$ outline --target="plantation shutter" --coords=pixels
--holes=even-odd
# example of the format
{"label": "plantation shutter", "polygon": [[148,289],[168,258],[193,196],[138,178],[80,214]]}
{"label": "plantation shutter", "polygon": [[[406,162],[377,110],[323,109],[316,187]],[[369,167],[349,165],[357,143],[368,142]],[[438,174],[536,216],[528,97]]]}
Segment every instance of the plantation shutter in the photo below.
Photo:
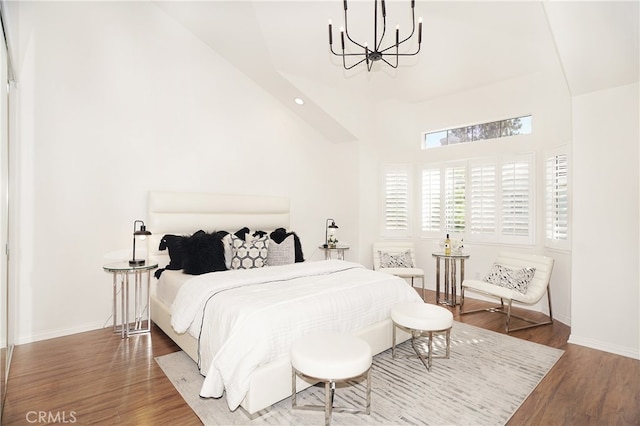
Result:
{"label": "plantation shutter", "polygon": [[408,235],[409,231],[409,200],[410,170],[408,165],[388,165],[384,167],[384,180],[383,184],[384,210],[383,230],[385,234],[396,235]]}
{"label": "plantation shutter", "polygon": [[422,232],[440,232],[441,228],[441,183],[440,174],[441,172],[439,168],[432,168],[430,169],[423,169],[422,174],[422,190],[421,223],[421,228]]}
{"label": "plantation shutter", "polygon": [[444,197],[444,212],[445,230],[450,233],[457,232],[461,233],[465,231],[465,204],[466,168],[463,164],[462,166],[449,167],[445,168]]}
{"label": "plantation shutter", "polygon": [[470,168],[470,234],[476,236],[481,236],[497,238],[496,197],[497,188],[496,175],[496,164],[492,161],[477,161],[471,163]]}
{"label": "plantation shutter", "polygon": [[502,207],[501,228],[502,236],[513,242],[532,242],[531,217],[531,211],[530,194],[533,193],[531,181],[531,160],[514,160],[505,162],[502,167],[501,198]]}
{"label": "plantation shutter", "polygon": [[568,240],[568,156],[565,154],[560,154],[547,159],[545,166],[545,176],[546,186],[545,190],[546,200],[545,212],[546,226],[546,238],[549,240]]}

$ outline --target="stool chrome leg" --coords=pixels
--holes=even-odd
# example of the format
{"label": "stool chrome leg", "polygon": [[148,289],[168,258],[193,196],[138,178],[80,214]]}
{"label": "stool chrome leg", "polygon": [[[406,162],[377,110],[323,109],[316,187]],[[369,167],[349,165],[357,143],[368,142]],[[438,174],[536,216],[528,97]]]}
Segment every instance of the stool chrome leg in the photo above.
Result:
{"label": "stool chrome leg", "polygon": [[[419,358],[427,370],[430,371],[433,358],[441,358],[450,359],[450,334],[451,328],[443,330],[433,330],[427,331],[411,329],[400,325],[394,322],[392,332],[392,359],[403,358]],[[411,345],[416,355],[396,355],[396,327],[408,332],[411,334]],[[445,333],[446,339],[446,353],[447,354],[433,357],[433,333]],[[428,340],[427,346],[428,352],[426,355],[420,350],[416,344],[417,339],[421,337],[426,337]]]}
{"label": "stool chrome leg", "polygon": [[335,390],[335,382],[325,382],[325,426],[330,426],[331,422],[332,411],[334,394]]}
{"label": "stool chrome leg", "polygon": [[371,380],[371,372],[372,368],[369,368],[368,373],[367,371],[367,376],[366,403],[366,408],[365,413],[369,415],[371,411],[371,385],[372,387]]}
{"label": "stool chrome leg", "polygon": [[297,408],[297,382],[296,384],[297,375],[295,369],[292,368],[292,408]]}
{"label": "stool chrome leg", "polygon": [[[292,368],[292,409],[312,410],[325,412],[325,425],[330,426],[333,412],[360,414],[371,414],[371,392],[372,384],[371,379],[372,369],[371,365],[368,370],[357,376],[352,377],[339,380],[341,382],[347,382],[365,377],[367,382],[366,389],[366,406],[362,408],[338,407],[334,407],[334,399],[336,384],[336,380],[308,376]],[[324,382],[325,396],[325,402],[324,406],[318,405],[298,405],[297,400],[297,376],[307,380]]]}

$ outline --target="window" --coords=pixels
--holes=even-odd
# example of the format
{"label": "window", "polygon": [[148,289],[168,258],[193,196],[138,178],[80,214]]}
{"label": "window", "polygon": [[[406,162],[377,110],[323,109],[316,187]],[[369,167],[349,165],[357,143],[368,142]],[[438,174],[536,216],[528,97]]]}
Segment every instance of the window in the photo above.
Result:
{"label": "window", "polygon": [[497,242],[523,244],[534,244],[533,210],[534,206],[533,155],[528,153],[510,157],[475,159],[454,164],[428,165],[423,168],[422,175],[421,231],[424,237],[440,237],[446,233],[453,233],[470,241],[481,242]]}
{"label": "window", "polygon": [[502,167],[501,215],[501,235],[511,242],[517,242],[528,237],[531,227],[531,204],[530,200],[531,186],[531,165],[529,161],[523,160],[515,160],[504,163]]}
{"label": "window", "polygon": [[466,168],[463,166],[449,167],[445,168],[444,203],[444,210],[445,230],[448,232],[464,232],[466,220],[465,216],[466,186]]}
{"label": "window", "polygon": [[383,165],[383,235],[402,236],[407,236],[410,232],[409,210],[410,200],[410,165]]}
{"label": "window", "polygon": [[421,221],[421,228],[423,232],[439,232],[441,228],[441,199],[440,176],[440,169],[424,169],[422,172],[422,203],[421,210],[422,214]]}
{"label": "window", "polygon": [[549,154],[545,161],[545,230],[546,244],[553,247],[569,249],[569,210],[568,187],[568,155],[565,153]]}
{"label": "window", "polygon": [[497,216],[496,193],[497,189],[496,174],[496,169],[497,165],[495,160],[478,160],[470,162],[470,234],[478,236],[482,236],[488,240],[495,241],[497,238]]}
{"label": "window", "polygon": [[532,128],[532,116],[529,115],[492,122],[477,124],[469,126],[444,130],[424,133],[422,144],[422,149],[426,149],[462,143],[526,134],[531,134]]}

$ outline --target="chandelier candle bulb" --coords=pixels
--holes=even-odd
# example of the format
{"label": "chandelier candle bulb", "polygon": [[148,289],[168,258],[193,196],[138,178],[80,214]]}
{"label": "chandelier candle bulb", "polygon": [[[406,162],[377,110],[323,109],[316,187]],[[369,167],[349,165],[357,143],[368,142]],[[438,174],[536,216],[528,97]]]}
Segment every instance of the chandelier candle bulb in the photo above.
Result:
{"label": "chandelier candle bulb", "polygon": [[386,12],[385,1],[383,0],[381,0],[381,4],[382,16],[385,17],[386,17]]}
{"label": "chandelier candle bulb", "polygon": [[420,46],[422,39],[422,18],[420,17],[418,21],[419,25],[418,30],[418,43]]}
{"label": "chandelier candle bulb", "polygon": [[399,23],[396,27],[396,47],[400,46],[399,45]]}
{"label": "chandelier candle bulb", "polygon": [[[342,27],[340,28],[341,40],[341,47],[344,52],[345,49],[344,32],[344,28]],[[345,3],[346,5],[346,0]]]}
{"label": "chandelier candle bulb", "polygon": [[328,22],[329,38],[329,44],[332,45],[332,22],[330,18]]}

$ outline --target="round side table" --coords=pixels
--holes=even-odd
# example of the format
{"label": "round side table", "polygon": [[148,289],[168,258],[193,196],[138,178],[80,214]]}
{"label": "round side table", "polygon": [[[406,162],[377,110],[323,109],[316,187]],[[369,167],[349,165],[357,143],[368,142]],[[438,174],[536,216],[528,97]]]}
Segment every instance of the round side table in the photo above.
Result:
{"label": "round side table", "polygon": [[[107,264],[103,266],[104,271],[113,274],[113,323],[114,333],[120,333],[122,338],[126,338],[134,334],[147,333],[151,332],[150,297],[150,281],[151,271],[157,268],[158,263],[147,261],[142,265],[130,265],[128,261],[121,261]],[[133,321],[130,320],[130,311],[133,307]],[[130,276],[133,276],[133,285],[130,289]],[[131,289],[133,293],[132,301],[130,293]],[[146,280],[146,287],[142,282]]]}
{"label": "round side table", "polygon": [[[432,254],[436,261],[436,303],[455,307],[458,303],[456,294],[458,285],[457,276],[457,269],[460,268],[460,285],[464,279],[464,266],[465,260],[469,258],[470,254],[452,254],[448,255],[442,252]],[[440,280],[441,274],[440,269],[440,265],[442,258],[444,261],[444,286],[443,290],[444,295],[441,300],[441,291]]]}

